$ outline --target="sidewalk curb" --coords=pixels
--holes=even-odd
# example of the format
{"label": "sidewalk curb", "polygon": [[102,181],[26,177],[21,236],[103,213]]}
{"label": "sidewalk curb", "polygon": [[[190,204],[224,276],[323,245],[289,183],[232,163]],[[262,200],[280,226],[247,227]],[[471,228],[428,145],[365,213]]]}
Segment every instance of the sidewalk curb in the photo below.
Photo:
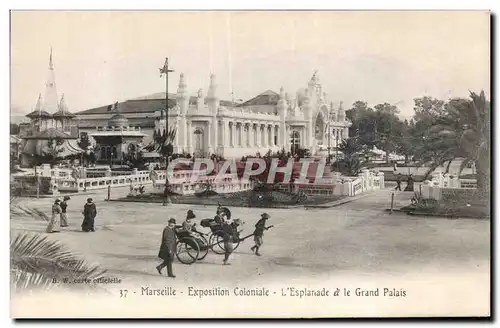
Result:
{"label": "sidewalk curb", "polygon": [[373,193],[367,193],[362,195],[355,197],[357,196],[351,197],[347,197],[343,199],[333,202],[329,204],[315,205],[311,205],[303,206],[307,209],[308,208],[330,208],[339,206],[348,203],[355,201],[368,196],[372,194]]}

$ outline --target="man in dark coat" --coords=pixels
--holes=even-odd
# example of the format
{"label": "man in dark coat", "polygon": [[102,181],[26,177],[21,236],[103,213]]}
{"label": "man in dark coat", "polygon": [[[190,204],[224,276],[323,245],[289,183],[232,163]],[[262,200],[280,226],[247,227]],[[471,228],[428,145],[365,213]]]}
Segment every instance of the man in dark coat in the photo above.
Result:
{"label": "man in dark coat", "polygon": [[176,246],[176,235],[174,230],[176,225],[175,219],[169,219],[167,227],[163,231],[162,240],[159,252],[158,257],[162,259],[163,263],[156,267],[156,268],[160,275],[163,268],[167,267],[168,277],[174,278],[177,277],[173,274],[172,263],[174,259]]}
{"label": "man in dark coat", "polygon": [[266,222],[270,217],[268,213],[263,213],[260,220],[256,223],[254,233],[254,239],[255,245],[250,249],[258,256],[262,256],[259,252],[259,248],[262,246],[263,242],[263,238],[264,230],[268,230],[270,228],[265,226]]}
{"label": "man in dark coat", "polygon": [[91,233],[95,231],[94,227],[94,223],[97,212],[96,206],[93,202],[92,198],[88,198],[83,211],[84,218],[83,222],[81,226],[82,227],[82,231],[87,232],[91,231]]}
{"label": "man in dark coat", "polygon": [[414,180],[412,174],[411,174],[408,176],[407,185],[405,189],[405,191],[414,191]]}
{"label": "man in dark coat", "polygon": [[401,190],[401,174],[400,172],[397,176],[396,181],[397,185],[395,189],[396,190],[402,191]]}

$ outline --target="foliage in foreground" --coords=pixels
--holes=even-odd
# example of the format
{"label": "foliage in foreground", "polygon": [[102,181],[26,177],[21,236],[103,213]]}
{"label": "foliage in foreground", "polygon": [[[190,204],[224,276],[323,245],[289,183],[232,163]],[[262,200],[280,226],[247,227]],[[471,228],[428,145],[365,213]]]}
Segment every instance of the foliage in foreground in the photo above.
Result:
{"label": "foliage in foreground", "polygon": [[50,240],[45,236],[38,234],[21,233],[11,240],[10,246],[11,264],[11,286],[15,291],[30,290],[47,290],[55,288],[76,287],[81,287],[86,286],[95,287],[95,284],[72,284],[68,283],[77,280],[91,279],[101,278],[106,271],[97,265],[90,265],[79,258],[58,241]]}
{"label": "foliage in foreground", "polygon": [[[99,286],[92,284],[75,284],[63,283],[65,280],[69,282],[76,280],[101,278],[106,271],[98,265],[90,265],[66,248],[61,242],[57,241],[51,240],[39,233],[20,232],[18,235],[11,237],[10,248],[11,265],[10,269],[11,287],[13,291],[18,292],[29,290],[51,290],[55,288],[95,288]],[[19,205],[18,198],[11,195],[10,204],[10,208],[11,218],[27,215],[35,219],[46,222],[50,219],[44,212],[38,209]]]}

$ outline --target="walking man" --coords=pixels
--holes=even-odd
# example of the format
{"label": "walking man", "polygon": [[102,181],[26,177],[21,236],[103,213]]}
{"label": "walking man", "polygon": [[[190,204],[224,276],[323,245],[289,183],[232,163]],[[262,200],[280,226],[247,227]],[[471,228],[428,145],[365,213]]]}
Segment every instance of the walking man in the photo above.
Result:
{"label": "walking man", "polygon": [[97,214],[97,211],[96,206],[93,202],[92,198],[88,198],[86,203],[84,207],[84,211],[82,212],[84,216],[84,219],[81,226],[82,227],[82,231],[87,232],[92,231],[90,232],[95,232],[94,226],[95,218]]}
{"label": "walking man", "polygon": [[64,201],[60,203],[61,211],[60,217],[61,227],[68,227],[67,216],[67,205],[68,207],[67,201],[71,199],[70,198],[69,196],[64,196],[63,200]]}
{"label": "walking man", "polygon": [[401,174],[400,172],[397,176],[396,181],[397,185],[395,189],[396,190],[402,191],[401,190]]}
{"label": "walking man", "polygon": [[262,256],[259,252],[259,248],[262,246],[263,242],[263,238],[264,230],[268,230],[270,228],[265,226],[266,222],[270,217],[268,213],[263,213],[260,220],[256,223],[255,228],[256,228],[254,232],[254,239],[255,245],[250,249],[258,256]]}
{"label": "walking man", "polygon": [[224,220],[223,225],[222,223],[223,233],[223,237],[225,256],[223,261],[224,265],[230,265],[230,263],[228,262],[230,254],[233,252],[233,228],[229,222]]}
{"label": "walking man", "polygon": [[157,270],[160,275],[162,274],[162,269],[167,267],[168,278],[169,277],[173,278],[177,277],[173,273],[172,264],[175,255],[176,239],[175,231],[176,219],[170,218],[167,225],[163,231],[162,240],[159,252],[158,257],[162,259],[163,263],[156,267]]}

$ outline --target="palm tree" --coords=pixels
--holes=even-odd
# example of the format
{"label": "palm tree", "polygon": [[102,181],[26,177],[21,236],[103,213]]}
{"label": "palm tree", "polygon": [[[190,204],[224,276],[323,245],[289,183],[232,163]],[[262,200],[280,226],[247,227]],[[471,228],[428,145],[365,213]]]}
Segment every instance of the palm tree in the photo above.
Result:
{"label": "palm tree", "polygon": [[438,117],[429,137],[432,143],[425,148],[429,154],[434,146],[434,153],[441,152],[441,154],[432,158],[431,172],[438,166],[457,158],[463,158],[459,171],[459,175],[466,166],[472,163],[475,163],[477,174],[477,179],[478,189],[489,194],[490,188],[490,140],[491,136],[490,121],[490,102],[486,100],[483,90],[479,95],[470,91],[471,100],[457,99],[453,99],[446,105],[446,113],[442,116]]}
{"label": "palm tree", "polygon": [[[169,159],[173,156],[173,143],[175,139],[177,130],[175,127],[168,129],[168,133],[165,129],[159,133],[155,131],[153,135],[153,140],[151,144],[144,148],[149,151],[154,151],[160,154],[164,159],[166,168],[168,168]],[[170,196],[171,194],[168,177],[168,173],[166,176],[164,195],[166,198],[166,203],[171,203]]]}
{"label": "palm tree", "polygon": [[[103,278],[106,271],[98,265],[90,265],[66,248],[62,243],[52,240],[38,233],[32,233],[22,232],[11,239],[10,247],[11,267],[11,288],[16,292],[21,292],[29,290],[46,290],[56,288],[73,288],[77,287],[84,288],[99,288],[94,279]],[[48,221],[48,216],[40,210],[32,208],[20,206],[17,197],[11,195],[10,206],[11,218],[16,216],[27,215],[39,220]],[[91,284],[70,284],[71,281],[89,279]]]}
{"label": "palm tree", "polygon": [[341,142],[338,147],[338,150],[344,155],[342,159],[337,159],[335,163],[332,164],[332,167],[338,167],[341,172],[350,176],[355,176],[359,174],[364,161],[362,158],[365,152],[363,145],[361,145],[358,138],[352,137],[353,138],[346,139]]}

